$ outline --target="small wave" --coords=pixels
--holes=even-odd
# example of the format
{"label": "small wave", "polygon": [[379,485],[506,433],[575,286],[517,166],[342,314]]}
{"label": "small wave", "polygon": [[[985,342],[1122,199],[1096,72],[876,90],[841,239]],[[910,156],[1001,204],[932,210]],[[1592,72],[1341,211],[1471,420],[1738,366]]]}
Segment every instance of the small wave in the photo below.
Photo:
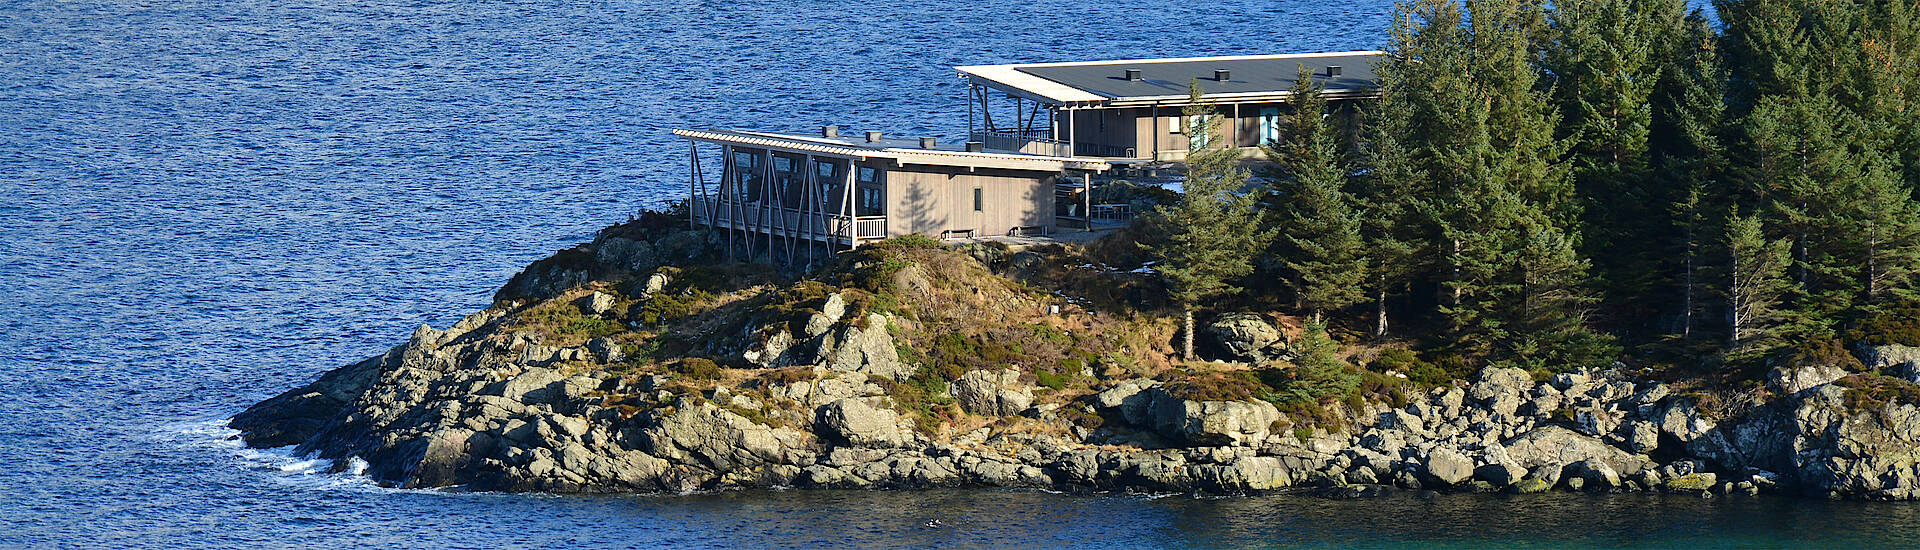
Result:
{"label": "small wave", "polygon": [[155,443],[173,445],[191,450],[215,453],[227,457],[226,465],[264,474],[269,481],[302,489],[326,491],[341,490],[392,493],[445,492],[431,489],[401,489],[382,486],[366,475],[370,465],[358,456],[348,458],[343,468],[337,468],[334,460],[295,454],[293,446],[261,449],[247,447],[239,437],[240,432],[226,425],[225,419],[215,419],[162,426],[153,437]]}

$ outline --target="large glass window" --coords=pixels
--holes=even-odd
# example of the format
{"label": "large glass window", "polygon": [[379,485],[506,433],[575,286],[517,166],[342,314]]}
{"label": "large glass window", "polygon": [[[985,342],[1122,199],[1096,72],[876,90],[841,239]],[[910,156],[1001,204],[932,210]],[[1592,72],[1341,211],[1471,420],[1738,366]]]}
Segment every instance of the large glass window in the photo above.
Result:
{"label": "large glass window", "polygon": [[756,202],[761,200],[763,186],[762,181],[763,153],[744,150],[735,150],[733,157],[734,184],[733,195],[738,200],[743,199],[749,202]]}
{"label": "large glass window", "polygon": [[884,215],[884,188],[880,178],[881,174],[876,168],[861,166],[857,172],[857,182],[859,189],[856,216],[875,216]]}
{"label": "large glass window", "polygon": [[799,177],[803,174],[798,167],[798,159],[782,155],[773,155],[774,178],[771,192],[777,199],[780,206],[794,208],[799,206],[799,196],[801,188],[797,183]]}
{"label": "large glass window", "polygon": [[830,212],[834,211],[840,197],[836,190],[844,189],[840,186],[844,172],[839,168],[842,166],[830,160],[815,160],[815,197],[821,210]]}

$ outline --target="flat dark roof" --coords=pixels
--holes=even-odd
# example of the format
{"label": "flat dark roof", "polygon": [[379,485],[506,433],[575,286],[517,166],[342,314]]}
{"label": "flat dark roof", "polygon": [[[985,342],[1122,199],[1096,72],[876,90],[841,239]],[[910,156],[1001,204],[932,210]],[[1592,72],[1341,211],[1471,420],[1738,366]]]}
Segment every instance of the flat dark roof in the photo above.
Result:
{"label": "flat dark roof", "polygon": [[[1292,90],[1300,66],[1305,65],[1329,92],[1373,88],[1375,76],[1372,67],[1377,55],[1342,55],[1332,56],[1170,61],[1145,61],[1133,63],[1103,63],[1095,65],[1053,65],[1017,67],[1019,71],[1114,99],[1179,95],[1187,94],[1189,82],[1197,81],[1205,94],[1255,93]],[[1142,80],[1130,81],[1124,76],[1127,69],[1140,69]],[[1223,82],[1214,79],[1216,70],[1230,71],[1229,81]],[[1327,69],[1333,66],[1341,67],[1341,76],[1327,79]]]}

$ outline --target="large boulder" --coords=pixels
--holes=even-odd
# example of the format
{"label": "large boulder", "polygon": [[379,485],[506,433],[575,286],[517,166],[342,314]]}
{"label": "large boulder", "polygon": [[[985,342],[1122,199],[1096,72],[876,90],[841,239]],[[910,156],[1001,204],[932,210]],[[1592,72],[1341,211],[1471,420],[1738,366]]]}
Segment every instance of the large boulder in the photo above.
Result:
{"label": "large boulder", "polygon": [[1486,482],[1495,488],[1502,488],[1517,483],[1527,475],[1528,470],[1510,462],[1499,462],[1482,465],[1473,470],[1474,476],[1478,480]]}
{"label": "large boulder", "polygon": [[1790,394],[1833,382],[1849,374],[1846,370],[1837,366],[1823,365],[1792,368],[1780,367],[1773,369],[1769,372],[1768,382],[1771,389],[1782,394]]}
{"label": "large boulder", "polygon": [[1218,317],[1205,326],[1205,330],[1221,348],[1234,358],[1257,362],[1278,358],[1284,351],[1285,342],[1283,333],[1259,315],[1250,313],[1229,313]]}
{"label": "large boulder", "polygon": [[1615,472],[1636,473],[1645,468],[1649,461],[1644,458],[1611,446],[1596,438],[1580,434],[1560,426],[1549,425],[1536,428],[1503,443],[1508,455],[1518,466],[1534,469],[1544,466],[1561,467],[1568,464],[1590,460],[1606,465]]}
{"label": "large boulder", "polygon": [[1265,401],[1194,401],[1177,398],[1157,387],[1151,390],[1154,394],[1151,411],[1155,430],[1164,436],[1199,446],[1251,446],[1259,443],[1268,436],[1271,426],[1280,416],[1278,409]]}
{"label": "large boulder", "polygon": [[807,321],[804,328],[804,332],[808,338],[818,338],[828,333],[832,326],[844,317],[846,310],[846,302],[840,293],[836,292],[830,294],[822,305],[820,312],[812,314]]}
{"label": "large boulder", "polygon": [[908,439],[897,426],[898,416],[894,411],[869,405],[866,400],[855,398],[843,398],[822,406],[817,410],[816,425],[820,435],[837,443],[857,447],[884,448],[898,446]]}
{"label": "large boulder", "polygon": [[1130,425],[1148,427],[1152,425],[1151,408],[1154,394],[1145,390],[1155,387],[1156,383],[1150,380],[1140,379],[1133,379],[1120,382],[1094,396],[1095,404],[1100,412],[1110,418],[1116,418]]}
{"label": "large boulder", "polygon": [[1481,370],[1467,390],[1466,397],[1474,403],[1483,404],[1492,404],[1505,398],[1511,398],[1516,407],[1521,398],[1532,392],[1534,385],[1530,374],[1523,369],[1511,368],[1488,367]]}
{"label": "large boulder", "polygon": [[594,256],[596,263],[607,267],[639,272],[651,270],[658,266],[658,262],[653,245],[648,242],[619,237],[601,239],[596,243]]}
{"label": "large boulder", "polygon": [[1020,372],[1013,369],[977,370],[967,372],[949,386],[952,396],[964,411],[973,414],[992,416],[1011,416],[1019,414],[1031,406],[1033,399],[1030,388],[1020,382]]}
{"label": "large boulder", "polygon": [[1431,480],[1439,483],[1444,486],[1452,486],[1460,484],[1472,478],[1474,474],[1474,465],[1470,459],[1449,447],[1439,447],[1432,450],[1428,455],[1424,465],[1425,470]]}
{"label": "large boulder", "polygon": [[671,281],[671,278],[666,274],[662,272],[656,272],[651,274],[639,285],[637,294],[640,299],[650,299],[662,292]]}
{"label": "large boulder", "polygon": [[1916,347],[1897,344],[1863,345],[1859,347],[1862,363],[1870,370],[1878,370],[1889,375],[1901,377],[1913,382],[1920,382],[1920,347]]}
{"label": "large boulder", "polygon": [[606,314],[616,305],[616,298],[611,294],[596,290],[576,302],[583,314],[591,316],[598,316]]}
{"label": "large boulder", "polygon": [[1594,491],[1610,491],[1621,486],[1620,474],[1602,460],[1588,459],[1567,466],[1563,477],[1581,479],[1583,488]]}
{"label": "large boulder", "polygon": [[889,321],[887,316],[871,312],[862,323],[847,323],[838,331],[824,334],[813,362],[799,364],[818,364],[837,371],[853,371],[895,380],[903,380],[912,374],[914,368],[900,360],[895,343],[887,328]]}
{"label": "large boulder", "polygon": [[775,463],[791,463],[799,461],[808,445],[802,433],[789,428],[762,425],[711,403],[703,402],[692,406],[680,407],[667,414],[653,416],[650,427],[642,431],[643,450],[653,456],[684,464],[700,465],[718,473],[743,472]]}

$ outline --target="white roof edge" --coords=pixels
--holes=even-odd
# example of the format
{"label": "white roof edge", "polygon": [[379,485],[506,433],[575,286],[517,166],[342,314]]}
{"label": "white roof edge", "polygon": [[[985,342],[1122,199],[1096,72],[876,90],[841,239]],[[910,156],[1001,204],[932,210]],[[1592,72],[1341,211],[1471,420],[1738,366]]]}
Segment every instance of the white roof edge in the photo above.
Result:
{"label": "white roof edge", "polygon": [[1008,87],[1041,96],[1046,99],[1063,103],[1070,102],[1094,102],[1108,100],[1106,96],[1095,94],[1017,70],[1027,65],[983,65],[981,66],[962,66],[954,68],[966,75],[990,81]]}
{"label": "white roof edge", "polygon": [[1149,63],[1196,62],[1205,61],[1230,61],[1297,58],[1336,57],[1367,55],[1383,55],[1387,52],[1377,50],[1276,54],[1174,58],[1135,59],[1074,62],[1055,62],[955,67],[961,70],[991,68],[1026,68],[1060,66],[1092,66]]}
{"label": "white roof edge", "polygon": [[1066,169],[1094,170],[1098,171],[1108,169],[1111,165],[1102,160],[1034,155],[893,148],[870,148],[826,143],[802,136],[746,131],[720,131],[673,129],[672,134],[690,139],[764,146],[850,157],[892,159],[901,164],[991,168],[1050,172]]}

